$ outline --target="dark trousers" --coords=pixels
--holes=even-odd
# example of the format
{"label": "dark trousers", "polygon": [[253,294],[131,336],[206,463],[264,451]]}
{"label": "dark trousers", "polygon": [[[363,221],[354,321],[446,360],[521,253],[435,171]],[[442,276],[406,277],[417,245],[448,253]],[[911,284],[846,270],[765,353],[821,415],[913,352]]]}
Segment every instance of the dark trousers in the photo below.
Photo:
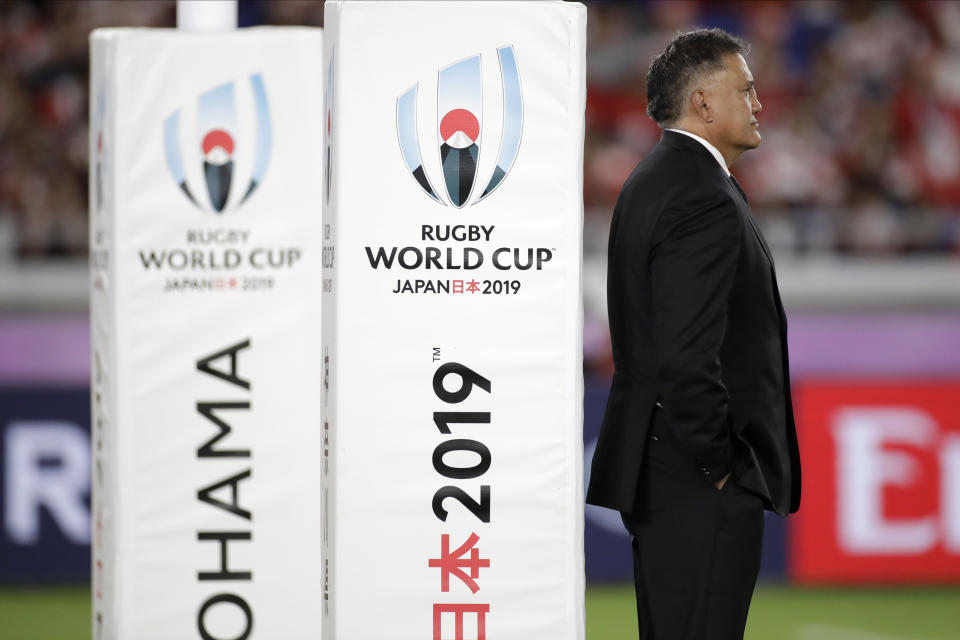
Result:
{"label": "dark trousers", "polygon": [[719,491],[697,472],[695,463],[663,437],[651,436],[646,451],[635,511],[621,513],[632,538],[639,632],[639,640],[742,640],[749,606],[759,569],[763,529],[763,503],[759,496],[738,486],[735,473]]}

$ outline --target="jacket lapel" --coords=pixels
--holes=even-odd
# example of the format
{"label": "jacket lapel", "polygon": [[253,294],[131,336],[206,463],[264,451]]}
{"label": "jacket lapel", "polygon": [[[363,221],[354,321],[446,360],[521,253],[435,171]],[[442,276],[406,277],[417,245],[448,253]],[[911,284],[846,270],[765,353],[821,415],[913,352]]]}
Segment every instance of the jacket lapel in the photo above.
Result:
{"label": "jacket lapel", "polygon": [[746,218],[749,222],[754,234],[757,238],[775,274],[775,269],[772,254],[749,209],[749,202],[745,193],[735,178],[731,174],[730,180],[747,206]]}
{"label": "jacket lapel", "polygon": [[783,307],[776,276],[775,266],[772,254],[749,209],[749,203],[745,193],[735,178],[731,175],[730,180],[733,184],[747,206],[747,210],[745,216],[769,263],[773,277],[773,289],[778,313],[780,320],[782,333],[785,340],[786,332],[786,316]]}

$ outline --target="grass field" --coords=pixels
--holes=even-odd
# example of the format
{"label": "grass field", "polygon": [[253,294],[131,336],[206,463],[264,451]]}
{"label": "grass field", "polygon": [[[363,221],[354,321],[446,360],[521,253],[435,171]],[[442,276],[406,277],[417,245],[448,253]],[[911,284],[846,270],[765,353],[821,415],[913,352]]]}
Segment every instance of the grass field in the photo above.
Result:
{"label": "grass field", "polygon": [[[755,592],[744,640],[960,640],[960,588],[807,589],[762,585]],[[587,590],[587,640],[632,640],[636,638],[635,602],[632,587],[593,587]]]}
{"label": "grass field", "polygon": [[[760,586],[756,592],[747,629],[746,640],[957,640],[960,636],[960,588],[802,589],[777,586]],[[2,587],[0,591],[0,640],[90,640],[90,611],[89,590],[77,587],[27,588]],[[587,590],[587,640],[632,640],[636,638],[635,608],[632,587],[624,586],[597,587]]]}

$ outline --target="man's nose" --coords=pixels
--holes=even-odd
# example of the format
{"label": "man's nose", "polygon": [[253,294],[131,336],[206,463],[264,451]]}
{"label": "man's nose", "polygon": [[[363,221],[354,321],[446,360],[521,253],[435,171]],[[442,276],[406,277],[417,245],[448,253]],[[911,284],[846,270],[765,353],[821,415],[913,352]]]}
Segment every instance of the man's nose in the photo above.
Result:
{"label": "man's nose", "polygon": [[752,112],[756,115],[762,111],[762,106],[756,94],[754,94],[753,99],[753,107]]}

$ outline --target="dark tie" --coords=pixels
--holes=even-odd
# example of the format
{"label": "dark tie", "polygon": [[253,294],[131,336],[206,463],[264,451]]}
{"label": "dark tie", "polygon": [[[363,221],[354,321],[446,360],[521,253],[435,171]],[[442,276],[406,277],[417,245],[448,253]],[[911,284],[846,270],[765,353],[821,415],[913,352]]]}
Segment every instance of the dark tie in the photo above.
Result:
{"label": "dark tie", "polygon": [[739,184],[733,175],[731,173],[730,179],[733,184],[739,192],[743,198],[745,202],[749,205],[748,199],[744,191]]}

